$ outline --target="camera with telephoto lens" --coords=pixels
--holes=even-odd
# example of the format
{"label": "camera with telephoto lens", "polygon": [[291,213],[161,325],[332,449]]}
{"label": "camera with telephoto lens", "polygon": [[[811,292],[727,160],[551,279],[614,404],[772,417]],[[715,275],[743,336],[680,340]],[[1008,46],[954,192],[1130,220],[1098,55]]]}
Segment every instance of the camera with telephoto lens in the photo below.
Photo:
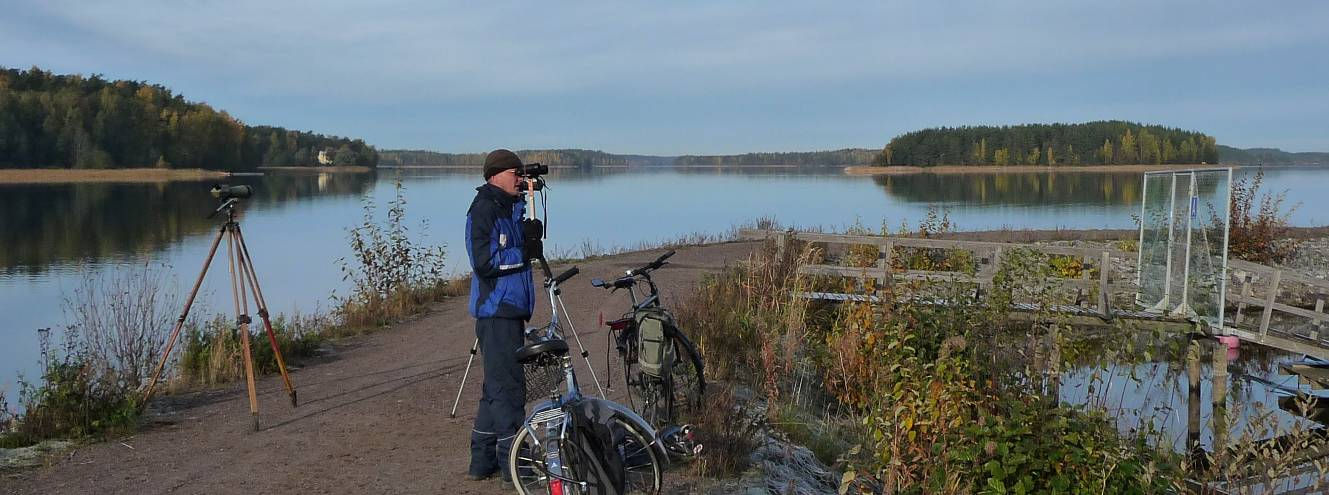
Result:
{"label": "camera with telephoto lens", "polygon": [[215,198],[223,200],[236,199],[242,199],[251,197],[253,190],[251,186],[245,185],[230,186],[230,185],[217,184],[212,187],[210,194]]}
{"label": "camera with telephoto lens", "polygon": [[545,180],[541,177],[536,177],[534,181],[526,181],[524,180],[517,183],[517,190],[524,193],[531,190],[540,191],[545,187]]}
{"label": "camera with telephoto lens", "polygon": [[515,169],[518,176],[526,178],[535,178],[548,173],[549,169],[548,166],[538,163],[530,163],[519,166]]}

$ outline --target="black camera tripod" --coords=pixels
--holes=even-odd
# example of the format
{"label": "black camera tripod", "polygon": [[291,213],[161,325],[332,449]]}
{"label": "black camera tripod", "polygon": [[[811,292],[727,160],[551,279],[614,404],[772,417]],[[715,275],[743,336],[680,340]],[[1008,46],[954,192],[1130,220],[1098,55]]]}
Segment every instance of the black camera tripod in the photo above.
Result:
{"label": "black camera tripod", "polygon": [[227,238],[227,251],[233,300],[243,353],[250,409],[255,432],[259,429],[257,397],[253,361],[251,352],[249,328],[251,322],[246,287],[251,291],[266,332],[293,408],[297,405],[297,394],[292,384],[273,330],[266,305],[249,252],[239,225],[235,218],[235,208],[239,199],[250,195],[247,186],[237,186],[244,189],[232,189],[239,194],[220,193],[214,188],[213,195],[225,200],[208,218],[224,212],[227,218],[218,231],[202,269],[192,289],[169,337],[160,362],[155,371],[142,399],[145,407],[150,398],[198,292],[223,238]]}

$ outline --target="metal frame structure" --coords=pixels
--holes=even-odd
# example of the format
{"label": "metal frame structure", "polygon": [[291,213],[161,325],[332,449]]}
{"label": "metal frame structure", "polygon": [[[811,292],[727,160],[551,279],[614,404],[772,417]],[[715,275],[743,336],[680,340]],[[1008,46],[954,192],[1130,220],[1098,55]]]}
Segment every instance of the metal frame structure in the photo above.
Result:
{"label": "metal frame structure", "polygon": [[[1230,203],[1232,176],[1232,168],[1206,168],[1185,170],[1149,172],[1143,173],[1139,245],[1137,263],[1137,286],[1143,288],[1144,281],[1146,216],[1149,197],[1149,177],[1164,176],[1170,177],[1170,193],[1167,201],[1168,217],[1166,226],[1168,233],[1162,297],[1155,302],[1142,300],[1143,291],[1137,292],[1136,302],[1148,311],[1195,319],[1201,318],[1214,327],[1221,328],[1224,320],[1228,260],[1227,255],[1230,227]],[[1199,173],[1226,172],[1226,192],[1221,195],[1224,201],[1223,231],[1221,265],[1218,272],[1217,303],[1217,314],[1212,321],[1197,314],[1190,302],[1190,283],[1193,234],[1199,207]],[[1173,266],[1175,235],[1179,220],[1176,216],[1179,206],[1186,207],[1186,240],[1182,256],[1180,301],[1174,304],[1172,300],[1174,267]],[[1177,205],[1178,177],[1185,177],[1188,205]]]}

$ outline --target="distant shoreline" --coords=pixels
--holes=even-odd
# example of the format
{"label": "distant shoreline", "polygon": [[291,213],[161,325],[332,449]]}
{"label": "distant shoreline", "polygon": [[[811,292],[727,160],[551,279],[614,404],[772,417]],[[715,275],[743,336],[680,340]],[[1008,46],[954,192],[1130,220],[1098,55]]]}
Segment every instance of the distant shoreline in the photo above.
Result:
{"label": "distant shoreline", "polygon": [[270,171],[279,172],[298,172],[321,173],[364,173],[371,172],[373,168],[362,166],[264,166],[257,169],[262,172]]}
{"label": "distant shoreline", "polygon": [[103,183],[136,182],[157,183],[179,181],[201,181],[228,177],[227,173],[222,171],[199,169],[172,169],[135,168],[125,169],[0,169],[0,184],[84,183]]}
{"label": "distant shoreline", "polygon": [[993,166],[975,166],[949,165],[928,167],[912,166],[856,166],[846,167],[844,171],[846,175],[892,175],[937,174],[999,173],[1080,172],[1098,173],[1109,172],[1140,172],[1170,170],[1182,170],[1202,168],[1240,168],[1240,165],[1230,164],[1178,164],[1170,165],[1148,164],[1137,164],[1135,165],[1095,165],[1081,166],[1071,165],[1055,166],[1033,165]]}
{"label": "distant shoreline", "polygon": [[[435,169],[458,170],[474,170],[478,171],[482,169],[484,165],[379,165],[378,169]],[[576,169],[581,167],[566,165],[549,165],[548,167],[552,169]],[[594,166],[591,168],[627,168],[627,166]]]}

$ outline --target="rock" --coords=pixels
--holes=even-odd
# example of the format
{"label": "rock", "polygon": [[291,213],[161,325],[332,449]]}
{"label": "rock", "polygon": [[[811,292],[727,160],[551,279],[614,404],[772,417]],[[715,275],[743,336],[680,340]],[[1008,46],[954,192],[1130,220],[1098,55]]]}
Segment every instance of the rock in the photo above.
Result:
{"label": "rock", "polygon": [[64,451],[73,446],[74,442],[59,440],[48,440],[28,447],[9,449],[0,449],[0,470],[40,466],[44,458],[50,455]]}

